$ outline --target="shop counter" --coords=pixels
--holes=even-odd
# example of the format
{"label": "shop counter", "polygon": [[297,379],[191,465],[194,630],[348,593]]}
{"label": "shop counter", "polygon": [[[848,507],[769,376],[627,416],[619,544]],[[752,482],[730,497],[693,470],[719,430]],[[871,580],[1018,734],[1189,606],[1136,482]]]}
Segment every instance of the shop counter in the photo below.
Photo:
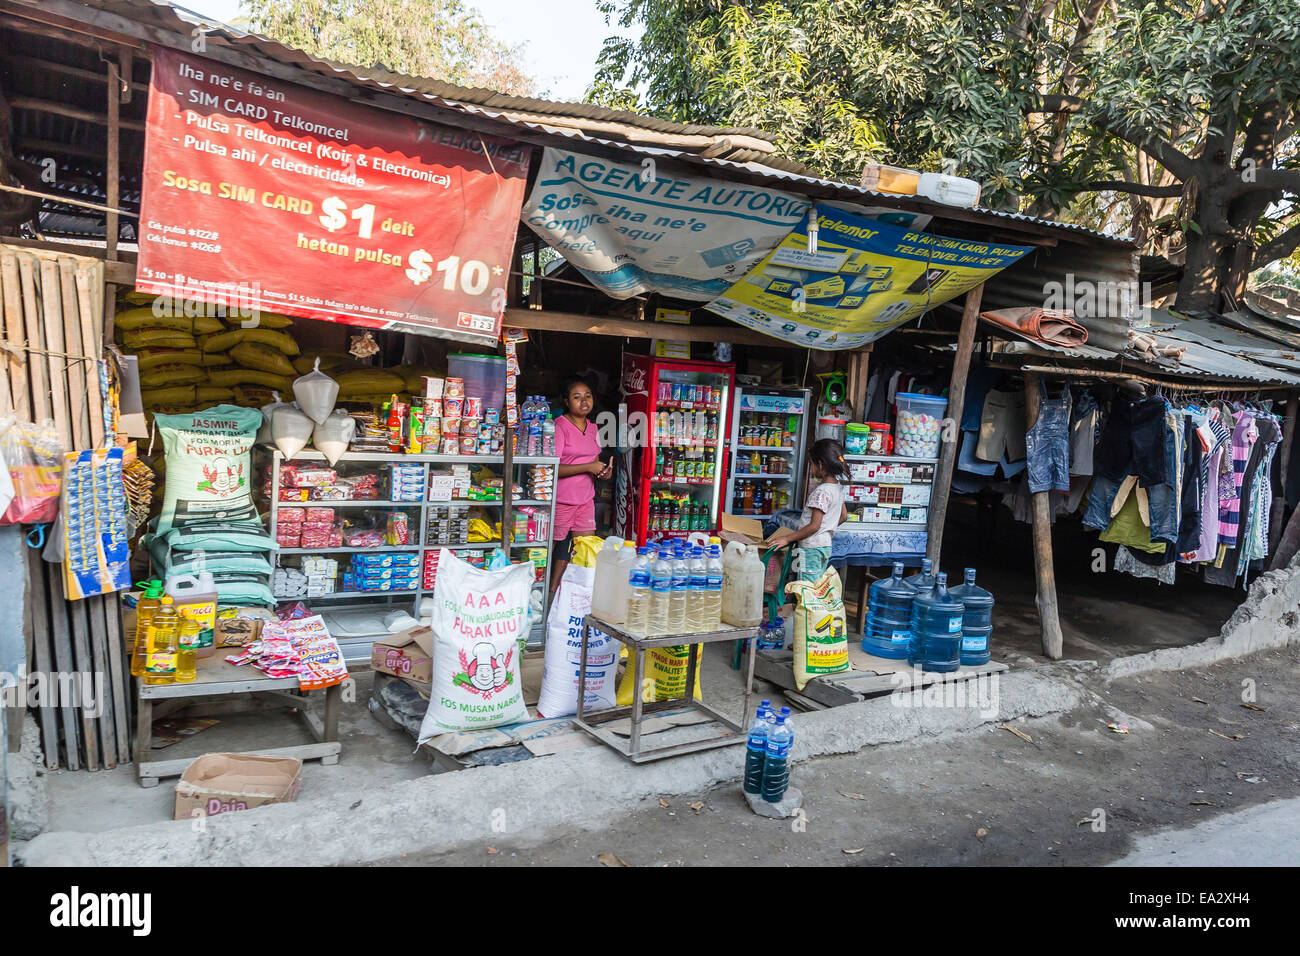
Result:
{"label": "shop counter", "polygon": [[[136,763],[138,780],[143,787],[157,786],[160,778],[181,775],[195,757],[153,761],[151,747],[153,721],[191,707],[191,713],[229,713],[282,707],[295,709],[316,741],[309,744],[254,750],[248,753],[306,759],[319,758],[324,765],[336,764],[342,748],[337,735],[343,683],[324,688],[325,702],[323,721],[310,714],[306,707],[306,692],[300,691],[297,677],[271,678],[250,665],[237,667],[226,662],[223,656],[239,648],[218,648],[215,656],[199,660],[196,680],[187,683],[145,684],[142,678],[136,678],[138,705],[136,736]],[[213,698],[235,698],[240,695],[257,695],[251,700],[203,701]]]}

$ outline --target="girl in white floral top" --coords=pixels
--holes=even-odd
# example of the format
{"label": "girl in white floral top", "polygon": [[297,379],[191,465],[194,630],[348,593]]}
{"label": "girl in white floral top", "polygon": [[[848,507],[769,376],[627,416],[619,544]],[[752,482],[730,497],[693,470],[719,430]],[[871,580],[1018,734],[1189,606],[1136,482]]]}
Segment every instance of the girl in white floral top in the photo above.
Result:
{"label": "girl in white floral top", "polygon": [[815,581],[824,572],[830,561],[833,534],[838,525],[847,519],[847,510],[843,500],[843,489],[840,479],[849,477],[849,469],[844,459],[842,446],[832,439],[821,439],[814,444],[810,452],[810,470],[817,483],[810,492],[801,516],[801,526],[798,530],[780,529],[771,539],[773,544],[794,544],[802,541],[796,553],[794,566],[800,580]]}

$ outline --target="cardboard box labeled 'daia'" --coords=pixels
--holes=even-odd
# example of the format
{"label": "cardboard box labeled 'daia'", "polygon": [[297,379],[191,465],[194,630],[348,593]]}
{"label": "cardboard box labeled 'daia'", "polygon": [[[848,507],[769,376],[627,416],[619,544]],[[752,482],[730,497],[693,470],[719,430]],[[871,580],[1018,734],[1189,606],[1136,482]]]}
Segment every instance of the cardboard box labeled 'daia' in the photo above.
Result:
{"label": "cardboard box labeled 'daia'", "polygon": [[432,655],[434,636],[430,627],[420,625],[373,641],[371,667],[375,671],[401,677],[420,684],[430,684],[432,677]]}
{"label": "cardboard box labeled 'daia'", "polygon": [[184,771],[175,788],[174,820],[187,819],[196,816],[207,816],[249,809],[269,804],[294,801],[300,792],[302,760],[295,758],[226,753],[212,753],[198,757]]}

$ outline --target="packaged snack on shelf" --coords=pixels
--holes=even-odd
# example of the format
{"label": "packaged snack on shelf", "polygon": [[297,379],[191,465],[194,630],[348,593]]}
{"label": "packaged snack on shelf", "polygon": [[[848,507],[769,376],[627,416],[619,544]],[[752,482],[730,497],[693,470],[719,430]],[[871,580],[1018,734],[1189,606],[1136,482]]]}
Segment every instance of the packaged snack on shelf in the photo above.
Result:
{"label": "packaged snack on shelf", "polygon": [[272,576],[271,587],[273,595],[277,598],[292,598],[304,596],[307,591],[307,575],[295,568],[281,567],[275,569]]}
{"label": "packaged snack on shelf", "polygon": [[[336,516],[335,509],[331,507],[321,508],[291,509],[302,513],[301,523],[305,525],[331,525],[335,522]],[[281,520],[283,520],[284,512],[290,509],[280,509]]]}
{"label": "packaged snack on shelf", "polygon": [[310,487],[333,484],[337,481],[338,477],[337,471],[331,468],[300,465],[291,470],[286,467],[281,469],[282,485],[287,474],[292,476],[294,487]]}
{"label": "packaged snack on shelf", "polygon": [[441,400],[444,393],[444,379],[440,377],[426,376],[422,378],[423,392],[426,403],[432,400]]}
{"label": "packaged snack on shelf", "polygon": [[311,609],[301,602],[294,602],[290,604],[277,605],[274,609],[275,616],[281,621],[295,620],[312,616]]}
{"label": "packaged snack on shelf", "polygon": [[311,487],[311,500],[352,500],[352,483],[346,479],[339,479],[336,483],[327,485],[320,485]]}
{"label": "packaged snack on shelf", "polygon": [[445,383],[443,395],[444,399],[463,399],[465,394],[463,378],[458,377],[450,377],[445,379]]}
{"label": "packaged snack on shelf", "polygon": [[383,543],[383,534],[375,530],[354,530],[343,535],[347,547],[380,547]]}
{"label": "packaged snack on shelf", "polygon": [[285,525],[293,523],[302,523],[305,513],[308,509],[292,507],[278,508],[277,519],[279,525]]}
{"label": "packaged snack on shelf", "polygon": [[419,564],[419,554],[415,552],[402,553],[358,554],[352,555],[352,566],[361,570],[395,568],[416,568]]}
{"label": "packaged snack on shelf", "polygon": [[384,538],[386,545],[405,545],[410,543],[409,523],[407,515],[403,512],[394,511],[388,513]]}
{"label": "packaged snack on shelf", "polygon": [[278,531],[276,538],[277,545],[282,548],[296,548],[300,547],[300,534],[281,531]]}
{"label": "packaged snack on shelf", "polygon": [[278,497],[280,501],[291,502],[310,501],[310,489],[306,488],[284,488],[280,490]]}

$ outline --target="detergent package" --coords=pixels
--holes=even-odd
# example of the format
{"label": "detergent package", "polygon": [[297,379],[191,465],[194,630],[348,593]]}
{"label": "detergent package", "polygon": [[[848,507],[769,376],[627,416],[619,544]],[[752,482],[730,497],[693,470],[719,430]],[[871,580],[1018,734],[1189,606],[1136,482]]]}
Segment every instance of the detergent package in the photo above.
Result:
{"label": "detergent package", "polygon": [[527,719],[520,666],[521,648],[525,640],[533,568],[529,562],[497,570],[478,569],[461,560],[452,550],[439,549],[430,623],[435,636],[432,658],[432,693],[419,735],[420,744],[442,733],[500,726]]}
{"label": "detergent package", "polygon": [[815,582],[797,581],[786,584],[786,593],[795,596],[796,606],[792,621],[794,636],[794,672],[797,689],[801,691],[813,676],[849,671],[847,631],[841,584],[837,571],[829,566]]}
{"label": "detergent package", "polygon": [[159,537],[172,529],[195,523],[247,523],[260,526],[259,514],[251,496],[251,471],[250,452],[263,417],[261,411],[224,404],[190,414],[154,416],[162,438],[166,457],[165,496],[155,532]]}

